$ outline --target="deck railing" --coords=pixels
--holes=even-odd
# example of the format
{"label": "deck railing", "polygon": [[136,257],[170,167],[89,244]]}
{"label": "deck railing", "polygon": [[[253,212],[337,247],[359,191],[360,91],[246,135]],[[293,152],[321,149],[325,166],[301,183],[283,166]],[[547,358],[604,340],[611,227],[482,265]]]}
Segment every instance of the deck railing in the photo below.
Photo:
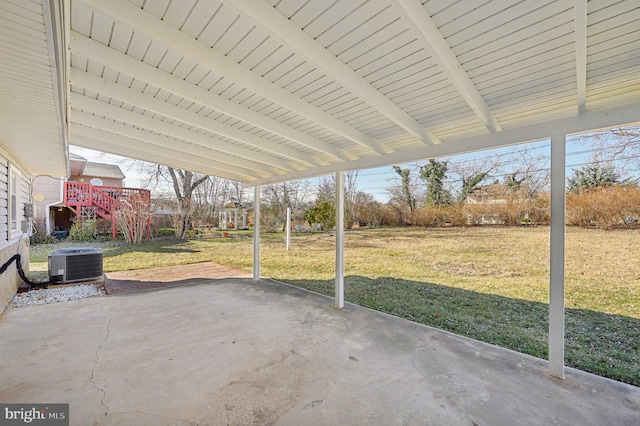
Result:
{"label": "deck railing", "polygon": [[95,186],[89,183],[73,181],[66,181],[64,191],[64,204],[78,217],[82,207],[93,207],[97,215],[112,222],[113,233],[115,237],[115,219],[113,214],[118,206],[120,199],[134,197],[150,202],[150,191],[145,189],[109,186]]}

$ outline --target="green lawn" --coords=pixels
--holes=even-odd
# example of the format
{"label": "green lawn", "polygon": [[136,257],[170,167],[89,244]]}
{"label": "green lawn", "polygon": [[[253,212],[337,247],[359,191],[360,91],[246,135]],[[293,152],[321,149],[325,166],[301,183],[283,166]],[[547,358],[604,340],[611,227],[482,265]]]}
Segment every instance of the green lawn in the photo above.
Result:
{"label": "green lawn", "polygon": [[[549,229],[545,227],[473,227],[469,228],[413,228],[347,230],[345,241],[345,297],[347,301],[543,358],[547,358]],[[567,365],[640,386],[640,265],[638,261],[640,230],[606,231],[569,228],[566,240],[566,359]],[[211,261],[249,271],[252,267],[252,240],[247,233],[231,233],[233,237],[184,241],[164,240],[133,246],[112,242],[99,244],[104,250],[105,272]],[[292,234],[292,250],[285,250],[284,233],[263,235],[261,242],[261,275],[332,296],[334,285],[335,237],[331,232],[309,234]],[[32,250],[32,270],[46,270],[47,254],[59,246],[34,246]]]}

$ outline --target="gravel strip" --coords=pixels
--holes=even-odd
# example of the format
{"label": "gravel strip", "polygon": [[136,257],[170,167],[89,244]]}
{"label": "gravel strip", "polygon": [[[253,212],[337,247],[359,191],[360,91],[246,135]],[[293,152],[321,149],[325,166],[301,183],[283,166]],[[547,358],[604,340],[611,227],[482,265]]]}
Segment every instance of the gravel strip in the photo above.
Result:
{"label": "gravel strip", "polygon": [[91,297],[103,296],[106,294],[102,284],[85,284],[60,287],[52,287],[45,289],[32,290],[24,293],[17,293],[7,306],[9,308],[15,308],[61,302]]}

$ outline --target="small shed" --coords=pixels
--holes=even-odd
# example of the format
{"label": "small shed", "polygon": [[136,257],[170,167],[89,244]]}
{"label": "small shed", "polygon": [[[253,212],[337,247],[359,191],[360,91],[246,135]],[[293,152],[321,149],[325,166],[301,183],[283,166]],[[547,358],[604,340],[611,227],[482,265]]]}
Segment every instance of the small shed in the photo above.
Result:
{"label": "small shed", "polygon": [[218,219],[219,227],[222,229],[247,229],[247,219],[246,208],[241,204],[237,202],[226,204],[219,212]]}

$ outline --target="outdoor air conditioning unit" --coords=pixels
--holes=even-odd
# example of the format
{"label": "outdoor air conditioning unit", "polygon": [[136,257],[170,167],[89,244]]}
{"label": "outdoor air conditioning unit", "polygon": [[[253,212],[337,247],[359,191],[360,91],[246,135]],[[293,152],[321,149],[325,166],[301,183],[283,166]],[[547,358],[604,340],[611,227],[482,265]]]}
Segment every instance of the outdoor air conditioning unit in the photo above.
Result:
{"label": "outdoor air conditioning unit", "polygon": [[80,247],[82,248],[71,248],[58,250],[49,254],[48,265],[49,280],[51,284],[61,283],[59,284],[82,281],[90,281],[101,280],[103,277],[103,259],[102,250],[97,248]]}

